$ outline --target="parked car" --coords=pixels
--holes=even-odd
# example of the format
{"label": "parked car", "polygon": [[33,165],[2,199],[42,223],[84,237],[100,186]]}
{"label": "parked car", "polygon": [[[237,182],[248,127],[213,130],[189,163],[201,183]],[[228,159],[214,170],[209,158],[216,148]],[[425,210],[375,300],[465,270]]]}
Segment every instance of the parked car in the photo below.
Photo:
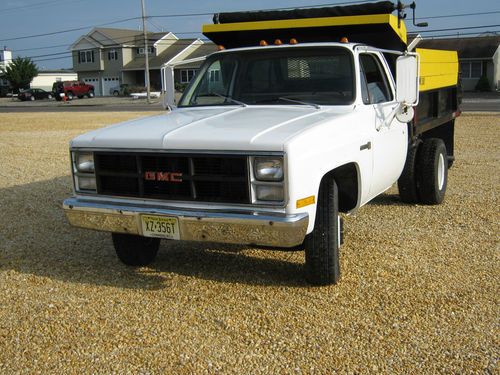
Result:
{"label": "parked car", "polygon": [[86,96],[90,98],[94,97],[94,86],[80,81],[65,81],[61,82],[55,82],[53,85],[52,90],[57,101],[63,99],[62,93],[66,96],[68,100],[72,100],[75,96],[79,98],[82,98]]}
{"label": "parked car", "polygon": [[109,94],[115,96],[124,96],[128,95],[129,89],[128,91],[129,85],[130,84],[121,84],[118,86],[116,86],[110,89]]}
{"label": "parked car", "polygon": [[24,101],[30,100],[31,101],[43,99],[50,99],[54,98],[52,92],[48,92],[42,89],[36,88],[31,88],[33,89],[28,89],[20,92],[18,96],[18,99]]}

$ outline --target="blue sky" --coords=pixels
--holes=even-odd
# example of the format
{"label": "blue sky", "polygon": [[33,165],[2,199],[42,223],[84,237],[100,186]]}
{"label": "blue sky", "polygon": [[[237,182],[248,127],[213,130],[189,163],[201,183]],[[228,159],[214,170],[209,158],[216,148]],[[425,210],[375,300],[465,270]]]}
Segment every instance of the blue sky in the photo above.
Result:
{"label": "blue sky", "polygon": [[[72,68],[69,56],[69,46],[94,26],[100,25],[141,15],[141,0],[1,0],[0,5],[0,47],[5,46],[16,55],[32,57],[40,69]],[[417,0],[417,16],[422,23],[426,17],[467,14],[467,16],[427,19],[430,27],[420,30],[429,30],[490,25],[500,25],[500,0]],[[344,0],[272,0],[234,1],[220,0],[205,1],[187,0],[145,0],[147,16],[154,16],[220,12],[225,11],[250,10],[313,5],[333,5]],[[211,23],[211,15],[163,18],[152,18],[147,27],[151,31],[172,31],[180,37],[203,37],[199,32],[203,23]],[[496,31],[500,36],[500,26],[477,29],[428,33],[423,33],[424,36],[491,31]],[[132,20],[104,26],[120,28],[141,29],[141,20]],[[8,39],[53,32],[59,32],[54,35],[14,40]],[[81,27],[85,29],[69,32],[60,31]],[[415,30],[410,21],[406,23],[410,30]],[[490,14],[474,15],[470,14],[488,12]]]}

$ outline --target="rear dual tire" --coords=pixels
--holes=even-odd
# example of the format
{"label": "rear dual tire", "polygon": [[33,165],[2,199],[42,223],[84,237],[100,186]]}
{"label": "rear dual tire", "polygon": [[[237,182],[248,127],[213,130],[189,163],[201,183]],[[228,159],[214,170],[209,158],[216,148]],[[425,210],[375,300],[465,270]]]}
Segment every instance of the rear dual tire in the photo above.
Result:
{"label": "rear dual tire", "polygon": [[423,143],[414,145],[409,149],[406,162],[402,174],[398,180],[398,186],[400,197],[403,202],[413,204],[418,203],[430,205],[434,205],[441,204],[444,199],[447,187],[448,165],[448,160],[445,143],[439,138],[430,138],[423,141]]}

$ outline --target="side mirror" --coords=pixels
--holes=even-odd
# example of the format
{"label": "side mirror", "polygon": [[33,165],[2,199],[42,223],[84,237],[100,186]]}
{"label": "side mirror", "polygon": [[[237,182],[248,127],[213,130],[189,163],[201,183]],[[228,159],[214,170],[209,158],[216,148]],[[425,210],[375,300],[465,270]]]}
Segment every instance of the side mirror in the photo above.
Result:
{"label": "side mirror", "polygon": [[164,94],[163,105],[165,109],[171,109],[176,106],[175,99],[175,95],[174,72],[174,66],[167,66],[162,69],[163,77],[163,86]]}
{"label": "side mirror", "polygon": [[419,58],[417,54],[409,53],[397,58],[396,65],[396,100],[406,106],[415,106],[418,104],[419,94]]}

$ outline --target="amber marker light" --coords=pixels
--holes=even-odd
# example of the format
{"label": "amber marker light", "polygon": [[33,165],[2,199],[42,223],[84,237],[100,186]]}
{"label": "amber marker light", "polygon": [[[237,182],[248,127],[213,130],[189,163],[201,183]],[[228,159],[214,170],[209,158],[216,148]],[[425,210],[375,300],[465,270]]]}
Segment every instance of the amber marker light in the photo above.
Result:
{"label": "amber marker light", "polygon": [[282,45],[283,44],[281,40],[280,39],[276,39],[274,42],[275,45]]}
{"label": "amber marker light", "polygon": [[347,37],[342,37],[340,40],[341,43],[349,43],[349,41]]}
{"label": "amber marker light", "polygon": [[303,198],[296,201],[296,206],[297,210],[299,208],[305,207],[307,206],[315,203],[315,196],[308,196],[310,197]]}
{"label": "amber marker light", "polygon": [[222,51],[226,49],[225,48],[223,45],[218,45],[217,48],[218,51]]}
{"label": "amber marker light", "polygon": [[268,46],[268,44],[266,40],[261,40],[259,44],[261,46]]}
{"label": "amber marker light", "polygon": [[289,42],[289,44],[294,45],[298,44],[298,43],[297,39],[293,38],[291,38]]}

